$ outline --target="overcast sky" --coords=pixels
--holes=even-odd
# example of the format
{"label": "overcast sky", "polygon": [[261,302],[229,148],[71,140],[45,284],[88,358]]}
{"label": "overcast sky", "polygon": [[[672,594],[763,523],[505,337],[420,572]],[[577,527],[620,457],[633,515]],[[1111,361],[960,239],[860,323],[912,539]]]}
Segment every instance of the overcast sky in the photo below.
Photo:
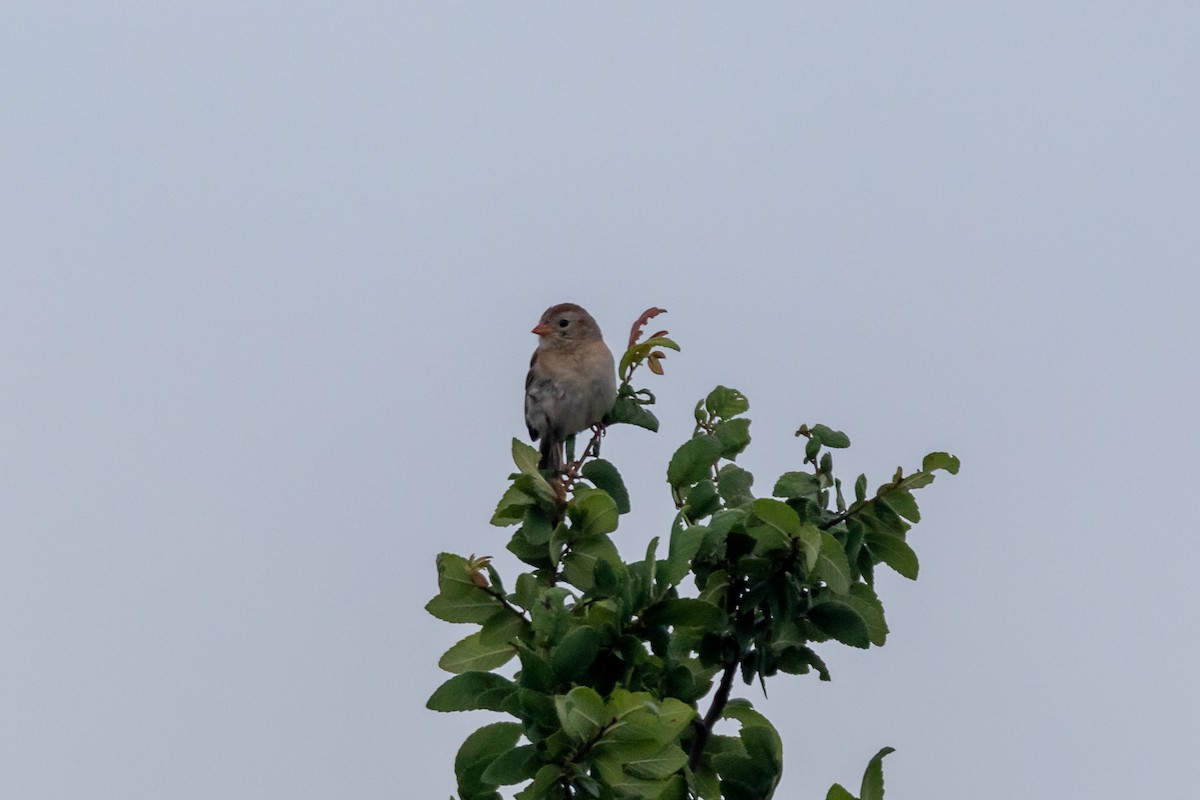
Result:
{"label": "overcast sky", "polygon": [[798,424],[822,422],[851,434],[838,471],[880,481],[934,449],[959,454],[963,470],[919,492],[924,520],[909,536],[922,560],[920,581],[880,577],[892,635],[882,650],[822,646],[835,680],[780,677],[761,692],[739,686],[782,730],[786,770],[778,797],[819,799],[834,780],[855,788],[868,758],[886,744],[889,799],[1189,797],[1200,717],[1196,499],[1200,252],[1200,4],[1118,3],[335,3],[71,4],[8,2],[0,22],[0,797],[28,800],[445,798],[454,790],[452,758],[463,736],[496,715],[427,713],[441,651],[469,631],[426,616],[438,550],[495,555],[505,575],[517,571],[489,517],[505,485],[535,321],[548,305],[571,300],[589,308],[615,346],[642,309],[657,304],[682,350],[653,381],[663,431],[613,430],[604,447],[630,483],[634,510],[615,537],[628,560],[670,529],[666,460],[691,431],[691,406],[718,382],[748,394],[755,440],[742,460],[766,494],[778,474],[801,464]]}

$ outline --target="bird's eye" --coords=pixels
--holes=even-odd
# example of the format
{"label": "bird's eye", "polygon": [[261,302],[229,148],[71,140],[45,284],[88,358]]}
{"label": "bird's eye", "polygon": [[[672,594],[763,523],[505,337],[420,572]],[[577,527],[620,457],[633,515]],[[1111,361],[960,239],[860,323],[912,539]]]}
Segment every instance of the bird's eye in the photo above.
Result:
{"label": "bird's eye", "polygon": [[564,318],[559,320],[558,324],[560,328],[565,328],[569,325],[569,321]]}

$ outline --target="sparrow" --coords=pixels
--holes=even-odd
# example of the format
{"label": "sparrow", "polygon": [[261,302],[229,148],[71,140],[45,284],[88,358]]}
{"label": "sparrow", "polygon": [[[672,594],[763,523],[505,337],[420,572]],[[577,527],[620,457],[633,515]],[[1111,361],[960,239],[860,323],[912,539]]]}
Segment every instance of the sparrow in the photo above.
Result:
{"label": "sparrow", "polygon": [[567,438],[600,422],[617,397],[614,359],[595,320],[584,308],[572,303],[562,303],[547,309],[531,332],[540,337],[527,374],[524,407],[526,424],[532,440],[541,442],[539,468],[560,471],[564,464],[563,445]]}

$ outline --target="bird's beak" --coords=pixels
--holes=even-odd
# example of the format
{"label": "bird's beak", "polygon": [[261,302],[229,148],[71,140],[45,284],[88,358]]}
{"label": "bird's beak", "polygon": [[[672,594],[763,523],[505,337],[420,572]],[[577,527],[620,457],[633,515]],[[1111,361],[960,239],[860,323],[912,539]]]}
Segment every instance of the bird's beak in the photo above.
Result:
{"label": "bird's beak", "polygon": [[552,333],[552,328],[543,321],[533,328],[531,332],[539,336],[545,336]]}

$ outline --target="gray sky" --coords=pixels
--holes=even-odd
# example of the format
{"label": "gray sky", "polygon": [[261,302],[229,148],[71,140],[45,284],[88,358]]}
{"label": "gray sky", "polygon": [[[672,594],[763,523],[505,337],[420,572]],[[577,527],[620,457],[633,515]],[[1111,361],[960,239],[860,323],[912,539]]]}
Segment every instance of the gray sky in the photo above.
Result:
{"label": "gray sky", "polygon": [[520,398],[537,315],[556,301],[583,303],[617,344],[641,309],[658,304],[682,349],[655,383],[663,431],[614,430],[605,448],[630,483],[635,511],[615,537],[629,559],[670,527],[665,461],[690,431],[691,405],[719,382],[749,395],[755,440],[743,459],[762,493],[803,455],[792,433],[801,422],[832,424],[855,440],[836,465],[879,481],[933,449],[959,454],[964,471],[920,492],[922,579],[880,578],[892,634],[883,650],[823,647],[835,680],[784,679],[745,693],[779,725],[786,746],[782,797],[819,798],[834,780],[855,787],[868,758],[884,744],[889,798],[1141,797],[1190,795],[1199,733],[1195,497],[1200,182],[1200,5],[1014,2],[999,4],[215,4],[8,4],[0,16],[0,776],[0,796],[25,800],[447,797],[457,743],[493,714],[432,715],[422,704],[443,678],[436,657],[468,630],[426,616],[438,550],[494,554],[511,577],[505,533],[486,524],[506,481],[510,437],[523,435]]}

